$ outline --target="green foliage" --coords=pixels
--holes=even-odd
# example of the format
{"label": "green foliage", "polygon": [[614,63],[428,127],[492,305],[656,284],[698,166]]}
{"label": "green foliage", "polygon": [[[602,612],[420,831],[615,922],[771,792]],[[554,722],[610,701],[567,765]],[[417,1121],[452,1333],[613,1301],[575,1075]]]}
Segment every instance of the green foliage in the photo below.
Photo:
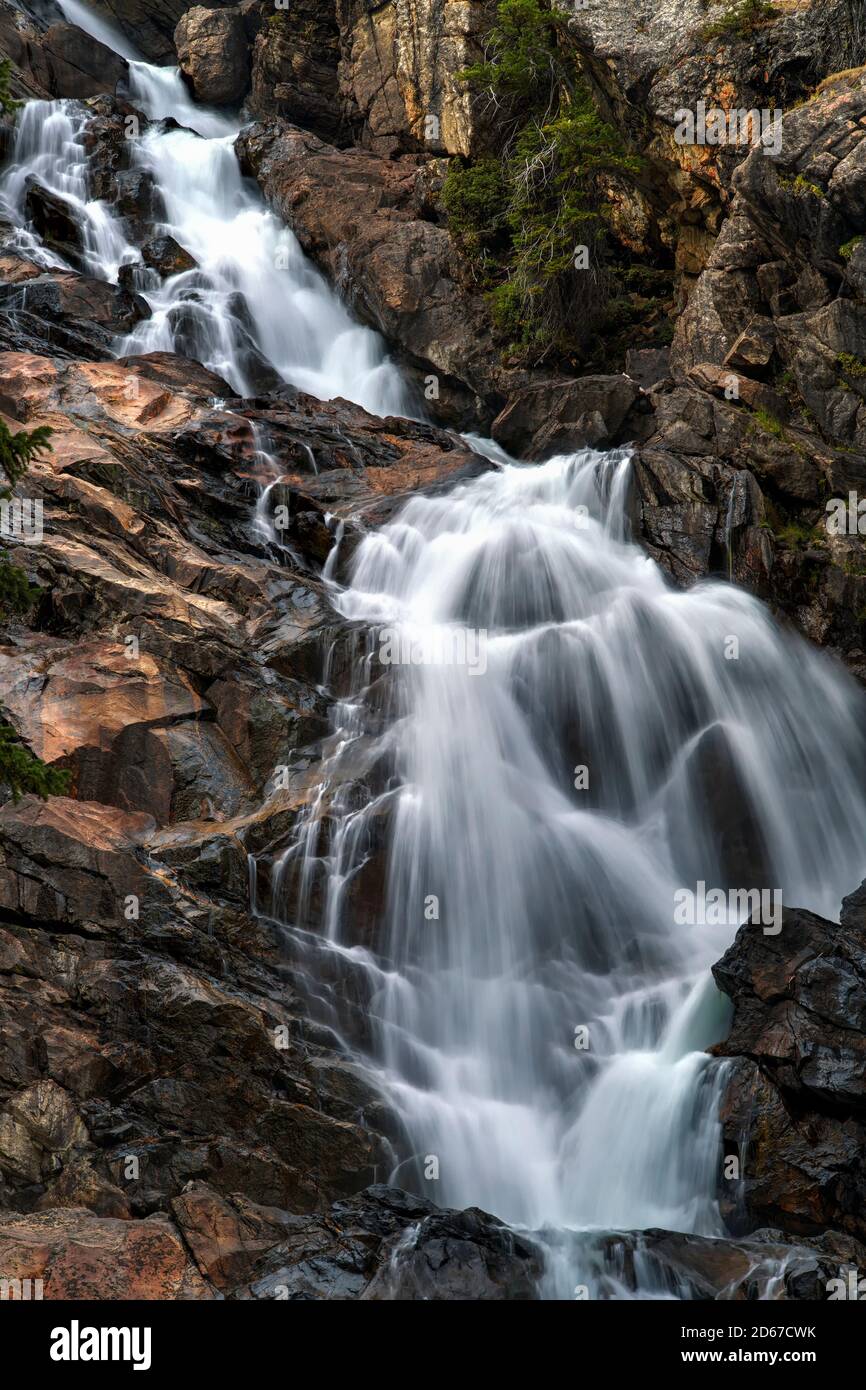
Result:
{"label": "green foliage", "polygon": [[[26,471],[30,463],[42,453],[51,451],[49,442],[52,431],[49,426],[41,426],[31,431],[22,431],[12,434],[6,425],[0,420],[0,468],[4,472],[9,483],[13,485]],[[0,496],[8,496],[8,490],[0,490]]]}
{"label": "green foliage", "polygon": [[866,377],[866,362],[851,354],[847,353],[839,353],[836,357],[836,361],[840,368],[850,376],[860,379]]}
{"label": "green foliage", "polygon": [[758,408],[755,412],[754,418],[758,426],[766,432],[771,434],[777,438],[782,439],[786,438],[784,427],[780,421],[767,410],[763,408]]}
{"label": "green foliage", "polygon": [[[0,717],[0,784],[9,787],[15,800],[25,793],[33,793],[42,798],[54,794],[63,794],[69,789],[70,773],[47,767],[20,742],[11,726]],[[9,485],[13,485],[25,472],[31,461],[50,448],[51,428],[43,426],[31,431],[20,431],[14,434],[0,420],[0,467]],[[34,602],[39,590],[31,586],[24,571],[10,563],[6,554],[0,550],[0,617],[24,614]],[[0,498],[8,498],[10,488],[0,487]]]}
{"label": "green foliage", "polygon": [[823,199],[825,195],[823,190],[816,184],[806,179],[803,174],[799,174],[793,178],[780,175],[778,179],[780,187],[799,196],[805,196]]}
{"label": "green foliage", "polygon": [[481,257],[493,251],[502,240],[507,228],[508,191],[503,168],[499,158],[484,157],[471,164],[451,161],[442,187],[441,202],[447,214],[450,228],[468,252]]}
{"label": "green foliage", "polygon": [[500,0],[495,21],[487,36],[485,60],[467,68],[459,75],[477,90],[489,90],[498,98],[519,98],[524,105],[536,109],[547,107],[554,101],[564,75],[556,46],[557,32],[564,32],[569,16],[553,6],[547,8],[538,0]]}
{"label": "green foliage", "polygon": [[440,198],[451,230],[470,259],[478,282],[487,290],[494,324],[513,349],[539,357],[551,353],[571,355],[603,325],[612,287],[625,296],[640,294],[642,288],[617,282],[617,267],[611,265],[608,211],[602,186],[612,180],[632,182],[642,163],[626,150],[619,135],[597,112],[570,39],[565,14],[539,0],[500,0],[494,25],[486,38],[485,59],[460,74],[487,104],[498,136],[496,151],[471,161],[452,159]]}
{"label": "green foliage", "polygon": [[64,795],[69,790],[71,775],[68,771],[49,767],[36,757],[20,742],[11,726],[0,720],[0,782],[10,788],[13,799],[17,801],[23,794],[32,793],[43,799],[50,795]]}
{"label": "green foliage", "polygon": [[772,4],[767,0],[740,0],[734,4],[718,19],[703,26],[701,31],[703,39],[746,37],[777,16]]}
{"label": "green foliage", "polygon": [[29,583],[25,571],[11,563],[4,552],[0,550],[0,619],[6,619],[11,616],[22,616],[30,610],[38,597],[39,589]]}
{"label": "green foliage", "polygon": [[12,98],[10,91],[10,84],[12,69],[11,61],[3,58],[0,62],[0,114],[12,114],[21,106],[21,102]]}
{"label": "green foliage", "polygon": [[851,259],[857,247],[862,243],[864,239],[863,235],[857,235],[839,247],[839,256],[846,262]]}
{"label": "green foliage", "polygon": [[826,547],[826,534],[820,525],[807,525],[797,521],[788,521],[783,524],[776,524],[770,528],[779,543],[787,549],[798,552],[813,549]]}

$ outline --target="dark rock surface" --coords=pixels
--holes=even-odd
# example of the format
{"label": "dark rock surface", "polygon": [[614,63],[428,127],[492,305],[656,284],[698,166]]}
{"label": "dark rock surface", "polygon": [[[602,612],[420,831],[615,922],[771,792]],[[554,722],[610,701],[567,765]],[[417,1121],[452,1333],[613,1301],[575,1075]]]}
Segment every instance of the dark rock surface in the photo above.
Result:
{"label": "dark rock surface", "polygon": [[162,276],[167,277],[195,268],[196,263],[193,257],[170,235],[161,235],[146,242],[141,249],[142,259],[146,265],[158,271]]}
{"label": "dark rock surface", "polygon": [[626,376],[588,376],[575,380],[559,380],[535,385],[513,397],[492,424],[491,431],[495,441],[515,457],[540,459],[586,447],[603,449],[635,441],[649,422],[650,401],[642,395],[639,386]]}
{"label": "dark rock surface", "polygon": [[337,144],[346,144],[347,123],[344,117],[339,92],[340,37],[335,6],[324,6],[317,0],[297,0],[287,9],[270,13],[254,11],[260,19],[251,53],[252,71],[248,108],[258,121],[279,115]]}
{"label": "dark rock surface", "polygon": [[[128,65],[124,59],[74,25],[63,22],[50,23],[37,22],[7,0],[0,4],[0,53],[12,63],[11,88],[13,96],[26,99],[33,97],[64,97],[81,99],[114,92],[126,79]],[[63,19],[58,9],[58,21]]]}
{"label": "dark rock surface", "polygon": [[[191,7],[188,0],[92,0],[93,8],[118,28],[147,61],[163,65],[171,65],[177,62],[174,36],[178,22]],[[208,0],[207,9],[219,9],[225,5],[226,0]]]}
{"label": "dark rock surface", "polygon": [[816,1234],[829,1228],[866,1241],[866,887],[844,900],[840,925],[799,909],[786,907],[779,935],[765,935],[750,923],[742,926],[733,945],[713,970],[717,984],[735,1003],[729,1038],[713,1051],[730,1059],[722,1115],[726,1152],[742,1156],[742,1184],[726,1197],[728,1220],[740,1229],[769,1224],[796,1234]]}
{"label": "dark rock surface", "polygon": [[[681,1299],[744,1301],[789,1299],[823,1301],[829,1298],[828,1284],[862,1263],[866,1250],[853,1238],[833,1232],[811,1240],[788,1236],[783,1230],[769,1228],[757,1231],[747,1240],[720,1240],[661,1230],[611,1235],[602,1239],[601,1246],[610,1268],[618,1271],[617,1285],[635,1292],[650,1276],[659,1295]],[[607,1291],[619,1292],[611,1278]]]}
{"label": "dark rock surface", "polygon": [[42,243],[77,269],[83,269],[83,233],[82,222],[72,203],[47,189],[37,182],[31,180],[25,199],[26,212]]}

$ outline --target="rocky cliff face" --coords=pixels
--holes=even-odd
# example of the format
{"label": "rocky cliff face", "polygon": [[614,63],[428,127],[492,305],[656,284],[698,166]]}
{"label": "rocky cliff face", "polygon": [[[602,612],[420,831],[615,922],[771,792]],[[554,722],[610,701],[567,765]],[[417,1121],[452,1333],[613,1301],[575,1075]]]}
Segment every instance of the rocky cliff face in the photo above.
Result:
{"label": "rocky cliff face", "polygon": [[809,913],[788,908],[779,936],[765,936],[751,924],[742,927],[733,946],[713,970],[718,985],[735,1003],[732,1033],[717,1053],[732,1059],[722,1114],[726,1148],[741,1159],[743,1180],[730,1186],[725,1196],[729,1221],[743,1230],[769,1224],[806,1235],[836,1229],[861,1242],[866,1238],[864,1219],[864,1024],[866,1005],[866,888],[862,886],[842,903],[841,924],[829,923]]}
{"label": "rocky cliff face", "polygon": [[[13,430],[51,425],[53,453],[28,474],[28,494],[46,502],[46,537],[15,552],[42,596],[28,623],[6,623],[0,648],[0,705],[17,734],[47,764],[71,772],[69,796],[0,806],[0,1269],[11,1277],[46,1277],[55,1297],[535,1298],[544,1262],[539,1246],[479,1212],[450,1213],[381,1184],[403,1142],[396,1118],[335,1040],[334,999],[364,1035],[364,980],[251,910],[250,855],[266,874],[313,797],[323,738],[359,636],[329,605],[321,572],[342,523],[341,556],[409,491],[446,485],[488,466],[444,426],[488,426],[504,448],[534,459],[583,445],[634,444],[634,531],[679,584],[727,572],[865,677],[866,563],[859,534],[828,535],[825,504],[866,481],[866,70],[826,75],[855,61],[848,0],[821,6],[778,4],[754,28],[705,34],[715,15],[700,2],[576,7],[572,30],[601,106],[645,160],[632,222],[676,259],[679,313],[672,352],[632,353],[623,373],[573,377],[509,359],[438,198],[448,157],[473,156],[484,141],[483,119],[457,75],[478,53],[493,7],[485,0],[188,7],[184,0],[98,0],[97,7],[155,62],[179,62],[197,99],[245,104],[252,121],[237,141],[242,166],[359,315],[381,331],[414,378],[436,425],[376,419],[341,400],[325,404],[285,386],[246,400],[191,359],[164,353],[115,358],[113,342],[149,312],[130,279],[116,286],[83,273],[75,210],[35,186],[28,206],[34,228],[67,266],[37,265],[0,226],[0,418]],[[715,975],[736,1009],[725,1057],[724,1138],[745,1176],[720,1194],[734,1240],[717,1243],[658,1231],[620,1240],[626,1282],[648,1257],[681,1297],[755,1296],[755,1252],[788,1253],[785,1295],[816,1298],[841,1262],[864,1263],[864,918],[860,892],[845,901],[841,929],[791,908],[778,939],[742,930]],[[160,192],[128,162],[122,138],[127,64],[55,15],[26,13],[0,4],[0,51],[11,59],[13,94],[87,100],[92,193],[115,203],[149,267],[183,267],[183,247],[154,244]],[[699,102],[786,107],[780,155],[676,144],[675,110]],[[268,505],[288,508],[279,545],[251,526],[265,433],[282,468]],[[381,863],[362,884],[356,938],[365,942],[382,896]]]}

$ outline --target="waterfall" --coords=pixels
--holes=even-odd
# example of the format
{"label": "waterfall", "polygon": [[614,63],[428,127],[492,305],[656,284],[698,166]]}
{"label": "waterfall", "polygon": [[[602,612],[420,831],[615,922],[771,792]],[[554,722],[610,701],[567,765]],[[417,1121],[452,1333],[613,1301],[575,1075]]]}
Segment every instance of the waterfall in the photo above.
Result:
{"label": "waterfall", "polygon": [[[717,1100],[722,1070],[703,1049],[726,1034],[728,1007],[709,974],[759,891],[831,916],[864,872],[863,709],[859,688],[827,659],[778,629],[760,602],[720,581],[679,592],[624,532],[629,455],[583,452],[535,466],[508,463],[444,496],[415,498],[354,552],[349,586],[333,595],[343,616],[369,625],[373,635],[356,691],[336,707],[334,750],[300,833],[273,870],[269,914],[319,929],[369,973],[372,1040],[368,1052],[409,1137],[396,1180],[448,1206],[482,1206],[515,1225],[581,1232],[654,1227],[723,1235],[716,1202],[721,1166]],[[352,938],[351,884],[376,849],[385,818],[387,907],[371,947]],[[302,916],[316,875],[325,888],[317,923]],[[701,884],[726,896],[723,910],[702,911]]]}
{"label": "waterfall", "polygon": [[[196,359],[228,381],[237,394],[248,397],[285,381],[323,400],[343,396],[380,415],[417,413],[414,395],[389,359],[380,335],[356,323],[316,269],[306,259],[294,235],[267,208],[256,186],[242,177],[232,146],[240,125],[234,117],[194,104],[177,68],[160,68],[143,62],[109,24],[91,14],[78,0],[61,0],[66,17],[129,60],[129,100],[154,123],[130,141],[133,163],[153,176],[166,214],[160,230],[173,236],[196,261],[196,268],[163,280],[140,266],[137,286],[153,312],[115,346],[120,355],[172,350]],[[140,262],[112,208],[87,194],[86,156],[80,139],[89,115],[82,102],[29,102],[20,121],[11,167],[0,187],[0,202],[19,228],[18,245],[45,265],[60,265],[61,257],[41,251],[26,218],[25,195],[31,177],[72,203],[83,224],[86,245],[85,270],[116,283],[121,265]],[[179,128],[158,124],[170,116]]]}
{"label": "waterfall", "polygon": [[[265,873],[251,863],[252,905],[308,939],[311,974],[326,953],[348,960],[367,982],[366,1033],[357,1050],[399,1117],[405,1138],[392,1179],[449,1206],[479,1205],[512,1224],[550,1232],[552,1296],[563,1296],[579,1265],[613,1287],[591,1244],[598,1231],[659,1227],[723,1235],[717,1207],[721,1068],[704,1050],[725,1034],[727,1007],[708,972],[761,894],[835,917],[840,898],[864,877],[863,704],[855,684],[826,658],[776,626],[762,604],[728,584],[705,583],[680,593],[626,534],[630,455],[582,452],[528,467],[473,439],[494,467],[445,495],[415,497],[355,550],[347,588],[325,575],[336,610],[370,634],[349,695],[338,703],[317,789],[290,845]],[[59,0],[68,18],[130,59],[130,99],[153,121],[133,144],[133,160],[154,178],[164,204],[164,228],[194,257],[196,267],[164,280],[138,271],[153,316],[115,346],[119,354],[176,349],[223,375],[241,396],[282,380],[324,399],[342,395],[381,415],[414,413],[412,396],[377,334],[357,324],[240,171],[233,150],[235,118],[194,105],[177,70],[151,67],[77,0]],[[30,102],[1,192],[26,253],[57,266],[29,229],[24,200],[29,176],[73,202],[85,224],[87,269],[111,281],[139,256],[109,207],[89,197],[82,140],[88,112],[79,102]],[[385,909],[362,943],[353,935],[353,885],[366,867],[379,864]],[[263,544],[279,549],[264,495],[250,525]],[[279,475],[266,439],[255,437],[266,485]],[[723,908],[706,912],[707,891],[724,896]]]}

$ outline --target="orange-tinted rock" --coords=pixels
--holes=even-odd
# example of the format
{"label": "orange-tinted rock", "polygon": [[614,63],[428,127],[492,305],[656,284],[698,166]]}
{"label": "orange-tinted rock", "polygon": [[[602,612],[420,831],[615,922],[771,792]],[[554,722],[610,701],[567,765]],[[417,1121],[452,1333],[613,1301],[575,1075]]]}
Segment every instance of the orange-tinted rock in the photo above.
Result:
{"label": "orange-tinted rock", "polygon": [[227,1290],[248,1279],[261,1256],[279,1242],[285,1234],[289,1219],[283,1210],[256,1205],[241,1196],[222,1197],[201,1183],[195,1183],[171,1204],[179,1226],[202,1274],[220,1289]]}
{"label": "orange-tinted rock", "polygon": [[0,1277],[10,1279],[42,1279],[45,1300],[162,1300],[211,1298],[213,1294],[190,1259],[175,1225],[160,1216],[137,1222],[98,1217],[86,1210],[57,1208],[47,1212],[0,1217]]}

